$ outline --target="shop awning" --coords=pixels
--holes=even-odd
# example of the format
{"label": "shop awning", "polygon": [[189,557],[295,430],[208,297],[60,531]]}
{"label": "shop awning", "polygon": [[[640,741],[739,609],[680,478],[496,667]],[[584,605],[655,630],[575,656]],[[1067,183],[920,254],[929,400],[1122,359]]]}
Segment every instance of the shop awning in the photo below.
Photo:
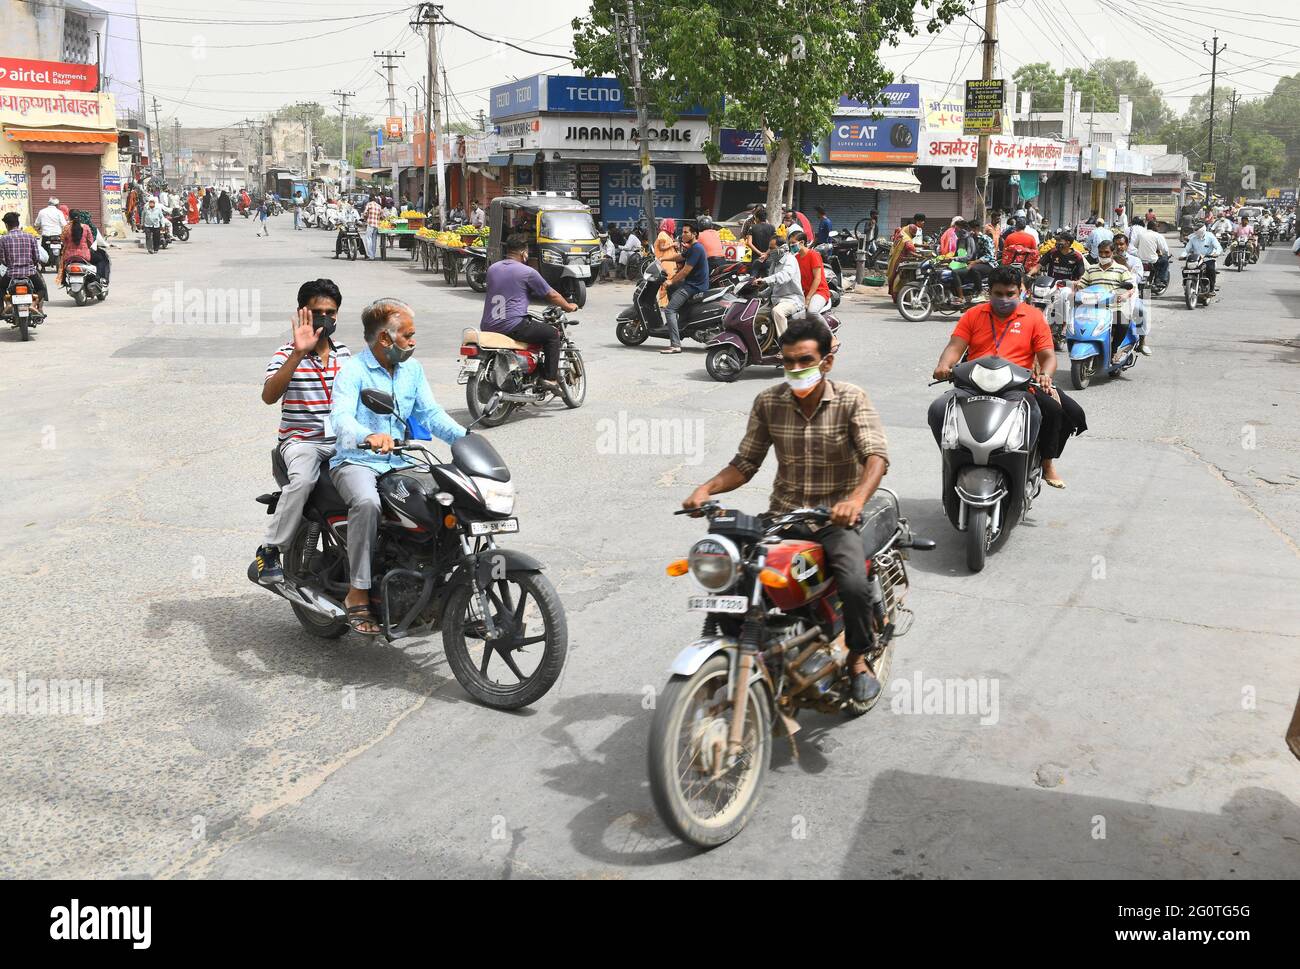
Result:
{"label": "shop awning", "polygon": [[816,173],[816,184],[821,185],[887,191],[920,192],[920,182],[911,168],[886,168],[839,166],[814,164],[813,168]]}
{"label": "shop awning", "polygon": [[117,144],[118,136],[116,131],[79,131],[36,129],[21,129],[7,128],[4,133],[9,140],[28,142],[85,143],[106,144]]}
{"label": "shop awning", "polygon": [[388,176],[391,176],[392,171],[391,167],[386,167],[376,168],[360,168],[354,169],[354,174],[368,178],[374,177],[376,174]]}
{"label": "shop awning", "polygon": [[[719,181],[743,181],[766,182],[768,178],[767,165],[727,164],[709,165],[709,173],[712,178]],[[801,171],[796,173],[796,181],[804,182],[812,180],[812,173]]]}

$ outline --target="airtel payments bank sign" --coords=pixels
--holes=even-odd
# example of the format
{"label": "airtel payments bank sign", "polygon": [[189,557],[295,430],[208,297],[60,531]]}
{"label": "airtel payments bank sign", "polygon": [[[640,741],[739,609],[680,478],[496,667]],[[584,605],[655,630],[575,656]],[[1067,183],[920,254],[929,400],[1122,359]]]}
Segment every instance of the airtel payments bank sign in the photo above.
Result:
{"label": "airtel payments bank sign", "polygon": [[0,57],[0,88],[37,90],[72,91],[86,92],[94,91],[98,83],[98,72],[95,65],[55,62],[6,57]]}

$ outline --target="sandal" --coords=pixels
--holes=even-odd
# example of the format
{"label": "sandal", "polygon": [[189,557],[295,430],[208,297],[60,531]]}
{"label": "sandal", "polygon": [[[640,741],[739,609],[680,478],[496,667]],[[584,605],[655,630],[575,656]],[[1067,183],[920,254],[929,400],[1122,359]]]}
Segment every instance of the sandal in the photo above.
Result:
{"label": "sandal", "polygon": [[662,354],[679,354],[683,352],[681,347],[671,347],[663,349],[659,352]]}
{"label": "sandal", "polygon": [[[349,606],[346,611],[347,622],[351,630],[362,635],[373,636],[379,635],[382,631],[377,621],[370,611],[370,606],[366,605]],[[365,624],[374,627],[373,629],[364,629]]]}

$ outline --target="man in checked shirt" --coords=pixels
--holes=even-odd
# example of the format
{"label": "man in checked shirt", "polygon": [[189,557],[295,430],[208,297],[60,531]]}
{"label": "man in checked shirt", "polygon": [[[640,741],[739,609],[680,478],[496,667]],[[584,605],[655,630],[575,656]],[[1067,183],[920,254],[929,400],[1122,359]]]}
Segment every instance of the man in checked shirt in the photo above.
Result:
{"label": "man in checked shirt", "polygon": [[752,478],[773,446],[779,463],[769,506],[773,514],[822,505],[831,508],[831,524],[818,533],[842,600],[854,701],[871,701],[882,689],[864,658],[872,645],[871,612],[863,539],[854,525],[888,468],[887,444],[881,421],[866,392],[853,385],[827,379],[833,364],[831,332],[820,320],[793,321],[780,337],[785,382],[762,391],[755,399],[744,438],[731,463],[682,502],[685,509],[698,508],[714,495],[738,489]]}

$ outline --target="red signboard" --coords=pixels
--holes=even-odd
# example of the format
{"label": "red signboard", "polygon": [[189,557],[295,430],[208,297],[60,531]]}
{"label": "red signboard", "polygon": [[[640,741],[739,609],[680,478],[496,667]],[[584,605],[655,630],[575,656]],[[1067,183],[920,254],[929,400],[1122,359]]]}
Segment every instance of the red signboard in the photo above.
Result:
{"label": "red signboard", "polygon": [[98,82],[98,72],[95,65],[79,64],[0,57],[0,88],[7,88],[87,92],[95,90]]}

